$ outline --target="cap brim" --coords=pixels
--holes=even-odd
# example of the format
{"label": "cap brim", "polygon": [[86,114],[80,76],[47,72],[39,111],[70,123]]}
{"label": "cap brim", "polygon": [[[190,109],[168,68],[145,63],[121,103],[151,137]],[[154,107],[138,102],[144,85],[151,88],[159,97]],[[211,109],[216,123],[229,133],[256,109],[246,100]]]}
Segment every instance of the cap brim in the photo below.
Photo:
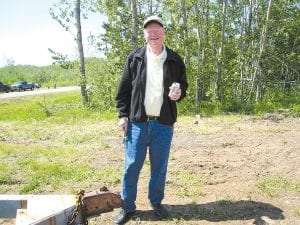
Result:
{"label": "cap brim", "polygon": [[145,20],[143,27],[145,28],[151,23],[156,23],[163,27],[164,27],[162,20],[158,18],[147,18],[149,19]]}

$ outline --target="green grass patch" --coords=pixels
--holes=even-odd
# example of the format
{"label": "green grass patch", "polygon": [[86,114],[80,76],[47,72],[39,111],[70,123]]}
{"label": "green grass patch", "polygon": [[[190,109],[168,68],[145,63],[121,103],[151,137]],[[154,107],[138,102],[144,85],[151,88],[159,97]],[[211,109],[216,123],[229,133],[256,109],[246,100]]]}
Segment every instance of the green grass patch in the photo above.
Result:
{"label": "green grass patch", "polygon": [[196,134],[200,135],[204,135],[215,134],[221,130],[221,128],[207,125],[203,126],[195,126],[190,129]]}
{"label": "green grass patch", "polygon": [[300,190],[300,183],[294,182],[287,179],[279,175],[275,176],[274,176],[263,179],[258,181],[258,186],[261,191],[271,197],[273,197],[277,196],[281,193],[287,192],[290,191],[294,191],[299,192]]}
{"label": "green grass patch", "polygon": [[109,112],[105,112],[101,113],[97,110],[91,110],[87,108],[82,105],[81,96],[79,92],[69,92],[67,93],[60,93],[35,96],[25,97],[3,101],[0,101],[0,121],[47,121],[51,123],[76,123],[82,121],[86,119],[93,120],[111,120],[117,118],[116,113]]}
{"label": "green grass patch", "polygon": [[8,184],[10,183],[10,179],[11,169],[7,164],[1,163],[0,164],[0,185],[3,184]]}
{"label": "green grass patch", "polygon": [[104,183],[114,187],[120,183],[121,173],[121,169],[108,166],[98,169],[90,164],[89,165],[86,159],[86,152],[83,150],[78,150],[72,147],[67,147],[53,146],[49,147],[33,144],[8,144],[4,142],[0,142],[0,160],[7,163],[0,163],[0,191],[5,193],[5,188],[10,184],[14,191],[23,194],[35,194],[43,192],[50,192],[67,187],[71,189],[73,184],[76,186],[85,186],[94,183],[95,181]]}
{"label": "green grass patch", "polygon": [[27,178],[25,184],[21,187],[20,193],[38,193],[43,188],[47,187],[47,185],[49,190],[54,190],[68,183],[77,182],[83,181],[84,179],[88,179],[94,176],[94,171],[85,164],[76,165],[76,163],[72,163],[66,164],[63,162],[47,162],[30,159],[19,162],[20,167],[27,171]]}
{"label": "green grass patch", "polygon": [[105,183],[111,186],[116,186],[114,185],[120,184],[122,175],[122,170],[119,168],[114,168],[110,167],[106,166],[108,167],[104,167],[99,170],[97,175],[99,179],[100,180]]}
{"label": "green grass patch", "polygon": [[203,194],[203,189],[202,191],[203,185],[202,178],[194,172],[192,171],[176,171],[175,173],[171,173],[173,178],[172,179],[176,188],[176,195],[180,196],[181,197],[195,197],[202,196]]}

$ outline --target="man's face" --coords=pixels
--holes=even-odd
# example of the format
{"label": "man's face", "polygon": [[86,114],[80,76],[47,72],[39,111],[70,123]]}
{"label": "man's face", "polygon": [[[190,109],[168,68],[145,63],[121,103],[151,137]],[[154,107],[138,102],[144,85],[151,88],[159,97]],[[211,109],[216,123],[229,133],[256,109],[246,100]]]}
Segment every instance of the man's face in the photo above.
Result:
{"label": "man's face", "polygon": [[144,36],[146,41],[150,46],[154,48],[154,47],[159,48],[157,47],[162,47],[164,40],[165,35],[164,28],[162,27],[158,24],[154,22],[152,23],[150,23],[144,30]]}

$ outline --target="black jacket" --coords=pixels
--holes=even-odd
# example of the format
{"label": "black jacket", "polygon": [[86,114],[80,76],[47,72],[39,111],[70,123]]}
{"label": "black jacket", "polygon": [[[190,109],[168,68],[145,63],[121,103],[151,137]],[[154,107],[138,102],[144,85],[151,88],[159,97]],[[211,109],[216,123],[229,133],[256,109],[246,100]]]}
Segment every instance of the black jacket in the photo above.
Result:
{"label": "black jacket", "polygon": [[[116,97],[117,109],[119,114],[119,118],[124,117],[128,117],[130,122],[145,122],[147,117],[145,111],[144,103],[146,84],[146,65],[147,61],[146,56],[146,46],[145,46],[134,51],[128,56],[122,76],[119,85]],[[169,88],[173,82],[179,82],[182,93],[180,98],[178,101],[185,97],[188,85],[186,77],[186,72],[184,62],[178,54],[166,47],[167,57],[163,66],[163,84],[164,88],[163,99],[159,120],[163,124],[172,125],[176,122],[177,114],[176,102],[171,100],[168,96]]]}

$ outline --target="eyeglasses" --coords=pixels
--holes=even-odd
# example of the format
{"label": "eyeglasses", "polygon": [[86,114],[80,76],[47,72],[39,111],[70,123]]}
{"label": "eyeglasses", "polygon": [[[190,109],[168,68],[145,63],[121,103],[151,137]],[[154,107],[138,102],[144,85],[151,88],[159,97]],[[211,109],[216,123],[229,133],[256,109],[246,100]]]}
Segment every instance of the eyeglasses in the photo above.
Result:
{"label": "eyeglasses", "polygon": [[157,35],[162,33],[164,31],[160,30],[145,30],[146,33],[150,35],[153,34]]}

